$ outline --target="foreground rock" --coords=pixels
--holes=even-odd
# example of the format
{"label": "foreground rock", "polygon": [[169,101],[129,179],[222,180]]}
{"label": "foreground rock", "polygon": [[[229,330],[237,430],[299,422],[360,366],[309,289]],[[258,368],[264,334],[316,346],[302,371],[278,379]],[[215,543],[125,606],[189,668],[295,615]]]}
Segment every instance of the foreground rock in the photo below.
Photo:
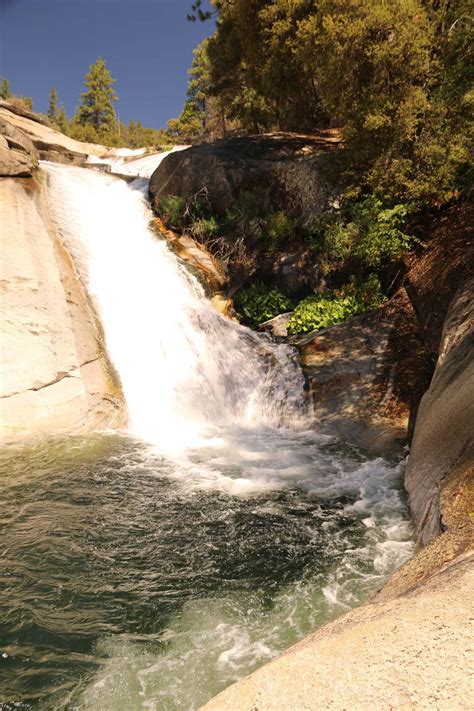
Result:
{"label": "foreground rock", "polygon": [[84,165],[89,155],[104,157],[110,150],[101,145],[81,142],[68,137],[44,124],[41,118],[31,112],[25,111],[11,105],[6,101],[0,101],[0,133],[2,133],[1,126],[6,124],[19,130],[28,137],[38,153],[39,158],[56,162],[77,165]]}
{"label": "foreground rock", "polygon": [[344,615],[293,647],[281,656],[227,689],[202,707],[202,711],[297,711],[375,709],[386,711],[398,709],[441,710],[451,711],[472,708],[474,697],[467,672],[469,663],[468,650],[472,640],[467,625],[468,601],[474,582],[471,558],[465,557],[441,569],[435,576],[396,600],[374,602]]}
{"label": "foreground rock", "polygon": [[82,432],[123,425],[125,421],[125,410],[118,382],[104,352],[101,330],[90,303],[77,277],[70,258],[52,231],[47,218],[40,185],[33,179],[19,179],[3,178],[0,183],[3,258],[1,278],[2,289],[0,310],[2,323],[1,429],[4,440],[43,433]]}

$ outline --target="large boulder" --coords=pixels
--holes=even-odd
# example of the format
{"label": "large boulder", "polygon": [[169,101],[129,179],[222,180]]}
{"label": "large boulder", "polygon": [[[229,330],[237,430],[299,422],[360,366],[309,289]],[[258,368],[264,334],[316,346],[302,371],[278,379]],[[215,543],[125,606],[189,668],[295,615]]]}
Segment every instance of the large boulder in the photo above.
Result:
{"label": "large boulder", "polygon": [[376,311],[366,313],[349,321],[292,340],[299,350],[304,371],[306,376],[313,409],[313,416],[318,428],[364,448],[380,452],[400,449],[407,441],[411,418],[424,391],[428,386],[432,372],[430,355],[421,337],[413,308],[403,287],[391,300]]}
{"label": "large boulder", "polygon": [[247,137],[238,137],[196,146],[168,155],[153,173],[150,183],[150,192],[154,206],[158,208],[161,197],[173,195],[188,199],[198,194],[205,195],[215,213],[222,214],[236,206],[243,191],[256,192],[261,200],[271,209],[293,211],[304,217],[322,210],[336,193],[330,173],[330,164],[335,162],[326,160],[328,152],[333,156],[337,151],[339,143],[337,133],[328,132],[318,137],[278,133]]}
{"label": "large boulder", "polygon": [[3,259],[2,263],[0,315],[2,323],[1,393],[1,432],[5,440],[45,433],[50,434],[92,431],[98,429],[124,425],[126,420],[125,408],[118,380],[106,356],[101,329],[90,302],[76,274],[70,257],[51,228],[43,201],[41,185],[33,178],[23,179],[4,178],[0,182]]}
{"label": "large boulder", "polygon": [[[251,277],[276,286],[293,298],[301,298],[320,286],[323,277],[319,260],[302,235],[316,217],[338,199],[341,191],[341,171],[338,158],[341,145],[337,131],[327,131],[318,136],[279,133],[233,138],[191,147],[168,155],[152,174],[149,188],[153,207],[159,215],[164,207],[163,198],[173,196],[181,198],[189,203],[197,197],[207,203],[210,213],[218,217],[231,217],[233,228],[209,240],[209,249],[225,263],[228,269],[232,294]],[[290,232],[271,246],[261,234],[269,220],[278,217],[283,212]]]}

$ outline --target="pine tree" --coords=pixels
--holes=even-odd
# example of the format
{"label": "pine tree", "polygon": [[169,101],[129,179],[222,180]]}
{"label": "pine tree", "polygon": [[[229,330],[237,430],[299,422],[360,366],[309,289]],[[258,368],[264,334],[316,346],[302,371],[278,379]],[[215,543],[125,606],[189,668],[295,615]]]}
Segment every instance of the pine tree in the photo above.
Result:
{"label": "pine tree", "polygon": [[118,98],[113,88],[114,80],[110,72],[107,68],[104,59],[99,57],[94,64],[90,66],[89,71],[85,77],[85,84],[86,90],[81,96],[81,103],[77,110],[75,119],[80,124],[84,126],[91,126],[97,131],[111,131],[115,129],[115,113],[113,104]]}
{"label": "pine tree", "polygon": [[4,78],[1,83],[0,86],[0,98],[3,99],[8,99],[12,96],[11,95],[10,87],[8,79]]}
{"label": "pine tree", "polygon": [[65,110],[62,105],[57,114],[56,119],[56,123],[59,129],[63,133],[67,133],[69,122]]}
{"label": "pine tree", "polygon": [[53,86],[50,91],[49,100],[49,105],[47,115],[49,119],[53,122],[57,120],[58,116],[58,97],[56,89]]}

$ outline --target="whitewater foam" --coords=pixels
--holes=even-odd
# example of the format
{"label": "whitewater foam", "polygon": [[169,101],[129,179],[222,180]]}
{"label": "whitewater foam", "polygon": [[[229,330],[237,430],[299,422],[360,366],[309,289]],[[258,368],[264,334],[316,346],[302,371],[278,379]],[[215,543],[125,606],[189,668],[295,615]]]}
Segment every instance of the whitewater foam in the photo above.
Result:
{"label": "whitewater foam", "polygon": [[181,266],[164,241],[156,238],[149,225],[152,215],[140,186],[129,186],[124,181],[86,169],[44,164],[47,173],[51,213],[59,234],[73,256],[79,273],[100,314],[109,354],[120,376],[130,415],[131,430],[137,435],[171,449],[180,449],[185,444],[199,445],[202,432],[209,426],[237,424],[278,426],[296,421],[304,411],[303,377],[292,349],[284,345],[277,345],[217,313],[209,303],[199,282]]}

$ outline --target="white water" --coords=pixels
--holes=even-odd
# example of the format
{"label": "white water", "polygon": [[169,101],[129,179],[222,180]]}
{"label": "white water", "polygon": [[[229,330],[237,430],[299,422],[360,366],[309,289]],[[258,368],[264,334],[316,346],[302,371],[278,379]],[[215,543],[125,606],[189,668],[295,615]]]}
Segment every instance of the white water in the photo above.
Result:
{"label": "white water", "polygon": [[92,164],[101,164],[110,166],[110,172],[120,174],[146,178],[149,179],[153,173],[167,155],[174,152],[183,150],[189,146],[176,146],[167,151],[151,153],[144,155],[145,149],[138,149],[134,151],[129,149],[116,149],[107,157],[101,158],[91,155],[88,160]]}
{"label": "white water", "polygon": [[290,347],[275,344],[217,313],[210,305],[198,281],[183,268],[163,240],[157,239],[148,226],[152,216],[142,189],[110,176],[85,169],[44,164],[47,173],[52,217],[63,240],[72,254],[81,277],[94,300],[104,327],[108,352],[120,376],[130,415],[130,426],[133,433],[162,446],[177,448],[194,443],[209,427],[236,425],[247,426],[292,424],[303,411],[303,377]]}

